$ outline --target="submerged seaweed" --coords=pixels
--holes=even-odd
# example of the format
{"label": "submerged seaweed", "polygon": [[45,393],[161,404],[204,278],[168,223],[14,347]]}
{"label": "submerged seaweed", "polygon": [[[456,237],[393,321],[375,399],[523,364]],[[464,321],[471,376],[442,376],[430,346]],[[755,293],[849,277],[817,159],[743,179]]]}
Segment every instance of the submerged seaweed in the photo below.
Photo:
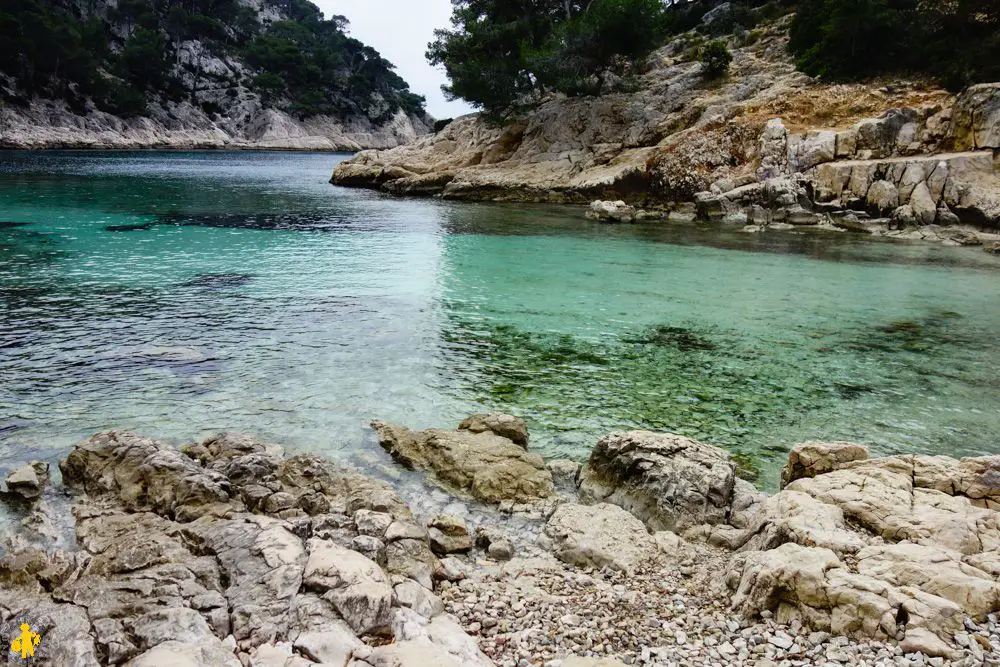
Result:
{"label": "submerged seaweed", "polygon": [[116,225],[108,225],[104,227],[104,230],[110,232],[124,232],[149,231],[155,227],[155,223],[149,222],[147,223],[126,224]]}
{"label": "submerged seaweed", "polygon": [[644,345],[673,346],[682,351],[705,350],[716,350],[716,345],[705,337],[688,328],[664,325],[658,325],[637,336],[626,337],[622,339],[627,343]]}
{"label": "submerged seaweed", "polygon": [[219,274],[203,274],[182,283],[181,287],[194,287],[214,290],[229,289],[245,286],[254,280],[255,276],[251,274],[229,273],[223,273]]}

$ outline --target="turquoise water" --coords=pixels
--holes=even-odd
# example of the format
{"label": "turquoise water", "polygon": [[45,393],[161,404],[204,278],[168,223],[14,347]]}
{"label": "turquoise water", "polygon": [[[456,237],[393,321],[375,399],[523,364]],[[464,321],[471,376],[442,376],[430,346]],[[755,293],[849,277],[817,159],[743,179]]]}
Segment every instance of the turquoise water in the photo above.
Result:
{"label": "turquoise water", "polygon": [[664,225],[606,226],[584,220],[579,210],[405,200],[331,187],[326,181],[339,156],[327,154],[209,153],[57,153],[0,153],[0,452],[8,461],[61,456],[73,442],[103,428],[125,427],[182,441],[225,428],[250,431],[288,445],[348,459],[372,445],[366,425],[373,417],[421,427],[449,425],[478,409],[512,411],[529,419],[534,448],[546,455],[583,459],[600,436],[616,428],[639,427],[677,431],[727,447],[763,470],[765,487],[791,444],[809,438],[857,440],[882,453],[915,451],[970,455],[1000,452],[1000,341],[1000,261],[979,250],[884,242],[833,233],[749,235],[732,230]]}

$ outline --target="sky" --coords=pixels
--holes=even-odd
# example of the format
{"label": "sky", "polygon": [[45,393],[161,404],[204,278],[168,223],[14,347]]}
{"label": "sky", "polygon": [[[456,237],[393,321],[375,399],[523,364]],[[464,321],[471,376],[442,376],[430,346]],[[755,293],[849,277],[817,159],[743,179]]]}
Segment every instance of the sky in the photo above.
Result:
{"label": "sky", "polygon": [[427,97],[427,111],[437,119],[456,117],[472,111],[471,107],[463,101],[447,102],[439,87],[448,81],[442,69],[432,67],[425,59],[426,44],[431,41],[434,29],[450,27],[451,5],[450,0],[313,0],[322,10],[327,18],[333,15],[342,15],[350,19],[350,35],[380,51],[383,57],[396,65],[396,72],[409,83],[412,91]]}

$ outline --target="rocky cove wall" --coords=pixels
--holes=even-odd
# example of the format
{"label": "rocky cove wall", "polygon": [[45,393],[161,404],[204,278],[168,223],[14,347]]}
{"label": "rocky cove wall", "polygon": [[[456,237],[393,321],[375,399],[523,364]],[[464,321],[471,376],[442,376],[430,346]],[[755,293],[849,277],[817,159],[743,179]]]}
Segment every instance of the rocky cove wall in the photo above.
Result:
{"label": "rocky cove wall", "polygon": [[35,99],[26,107],[0,106],[0,148],[15,149],[156,149],[253,149],[355,151],[366,149],[386,149],[411,143],[429,131],[426,119],[408,116],[400,110],[384,124],[374,124],[364,117],[345,121],[326,116],[317,116],[299,119],[279,110],[263,108],[254,95],[229,107],[225,116],[210,114],[187,102],[150,105],[148,117],[123,118],[94,110],[82,114],[74,112],[62,101]]}
{"label": "rocky cove wall", "polygon": [[907,81],[850,85],[826,85],[797,72],[787,53],[786,25],[780,21],[750,45],[731,40],[734,59],[730,75],[721,82],[705,81],[701,63],[686,61],[687,43],[682,37],[654,55],[635,92],[588,98],[554,98],[507,127],[492,127],[476,116],[461,117],[439,133],[389,151],[365,151],[335,168],[333,184],[374,188],[397,194],[466,199],[585,203],[597,199],[620,199],[635,206],[653,207],[682,221],[698,217],[763,226],[775,224],[812,225],[846,219],[841,227],[863,231],[868,219],[914,226],[960,222],[995,226],[1000,219],[998,160],[1000,153],[1000,83],[975,86],[956,98],[931,86]]}
{"label": "rocky cove wall", "polygon": [[605,436],[585,463],[543,460],[529,451],[528,428],[515,416],[487,414],[470,417],[456,429],[411,430],[403,426],[373,422],[377,440],[394,460],[430,481],[403,501],[403,474],[394,486],[312,455],[285,456],[281,447],[226,433],[182,448],[126,432],[101,433],[77,445],[60,464],[64,487],[51,487],[45,463],[17,466],[6,477],[3,498],[19,516],[0,559],[0,634],[25,621],[43,638],[34,664],[88,667],[95,664],[290,667],[318,664],[358,667],[479,667],[521,665],[616,667],[624,665],[920,665],[968,667],[1000,664],[1000,457],[898,456],[871,460],[866,447],[852,443],[801,443],[791,451],[779,494],[767,498],[736,475],[737,466],[723,450],[676,435],[638,431]]}

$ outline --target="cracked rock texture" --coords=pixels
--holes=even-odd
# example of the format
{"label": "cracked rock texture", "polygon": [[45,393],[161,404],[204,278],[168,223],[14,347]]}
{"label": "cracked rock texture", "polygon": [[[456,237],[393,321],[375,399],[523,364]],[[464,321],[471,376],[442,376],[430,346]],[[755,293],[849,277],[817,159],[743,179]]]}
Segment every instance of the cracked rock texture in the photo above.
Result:
{"label": "cracked rock texture", "polygon": [[435,479],[447,487],[488,503],[512,502],[525,503],[547,499],[554,495],[552,475],[541,457],[526,450],[527,432],[522,422],[516,423],[513,417],[491,415],[488,421],[479,416],[464,421],[458,430],[430,429],[416,433],[404,426],[372,422],[381,444],[395,459],[407,467],[431,473]]}
{"label": "cracked rock texture", "polygon": [[28,617],[45,639],[35,662],[54,665],[218,665],[359,664],[375,653],[362,639],[376,636],[409,665],[413,655],[429,651],[460,664],[491,665],[470,637],[448,619],[431,588],[438,564],[423,530],[391,486],[308,454],[283,458],[277,448],[240,434],[223,434],[179,451],[166,443],[127,432],[100,433],[75,447],[60,465],[66,489],[73,493],[77,551],[20,546],[0,559],[0,613],[3,619]]}

